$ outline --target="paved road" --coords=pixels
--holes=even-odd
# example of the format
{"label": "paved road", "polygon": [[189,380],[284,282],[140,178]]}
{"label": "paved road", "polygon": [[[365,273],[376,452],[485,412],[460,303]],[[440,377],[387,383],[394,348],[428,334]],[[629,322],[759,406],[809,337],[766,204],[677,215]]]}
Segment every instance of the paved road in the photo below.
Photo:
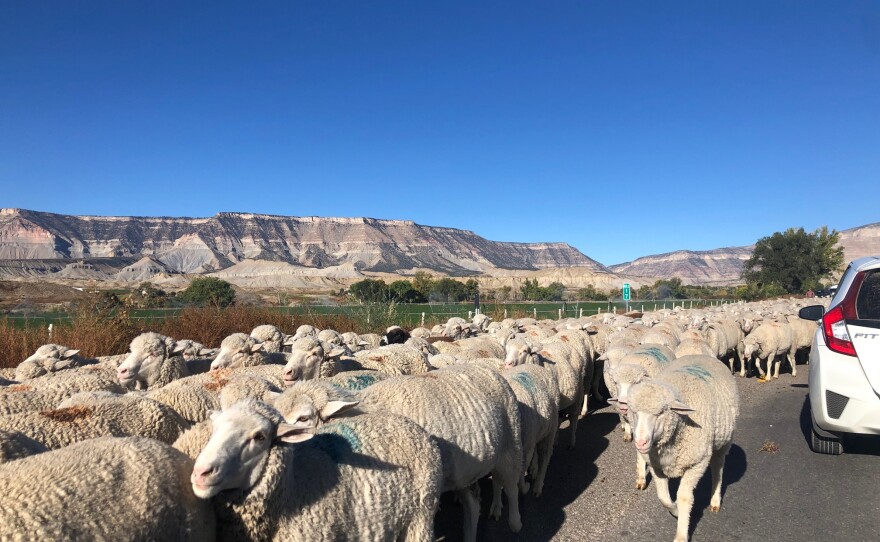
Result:
{"label": "paved road", "polygon": [[[738,380],[742,404],[735,442],[726,463],[722,511],[717,514],[709,512],[709,476],[708,472],[697,489],[692,520],[692,541],[742,540],[747,541],[797,541],[832,538],[849,542],[880,540],[880,438],[852,438],[843,456],[824,456],[811,452],[807,442],[809,415],[806,399],[809,367],[801,365],[796,378],[783,373],[777,381],[763,384],[752,378]],[[676,521],[659,503],[652,483],[645,492],[634,489],[635,449],[631,443],[623,443],[616,416],[607,407],[580,421],[577,450],[571,451],[558,447],[550,463],[544,495],[538,500],[528,495],[520,501],[524,527],[518,536],[508,531],[505,517],[499,522],[481,517],[478,539],[496,541],[672,540]],[[450,542],[461,539],[461,507],[445,496],[437,521],[437,536]],[[491,499],[490,484],[482,485],[483,511],[488,510]],[[767,440],[779,447],[775,454],[761,450]],[[563,429],[563,442],[567,441],[568,429]]]}

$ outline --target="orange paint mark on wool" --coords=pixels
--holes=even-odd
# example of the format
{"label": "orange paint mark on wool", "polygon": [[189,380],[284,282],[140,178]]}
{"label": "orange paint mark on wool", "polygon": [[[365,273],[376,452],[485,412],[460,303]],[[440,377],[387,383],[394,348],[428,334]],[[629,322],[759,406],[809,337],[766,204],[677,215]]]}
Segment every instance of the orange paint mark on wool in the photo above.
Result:
{"label": "orange paint mark on wool", "polygon": [[93,407],[75,406],[71,407],[44,411],[40,411],[40,415],[59,422],[72,422],[79,419],[88,418],[94,411]]}

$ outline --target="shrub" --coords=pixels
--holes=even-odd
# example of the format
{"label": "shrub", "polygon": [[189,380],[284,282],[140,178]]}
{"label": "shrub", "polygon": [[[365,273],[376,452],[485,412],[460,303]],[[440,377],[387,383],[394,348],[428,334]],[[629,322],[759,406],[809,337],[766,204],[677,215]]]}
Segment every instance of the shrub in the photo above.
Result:
{"label": "shrub", "polygon": [[198,306],[226,307],[232,305],[235,300],[235,292],[231,285],[227,282],[213,277],[198,277],[193,280],[184,292],[182,292],[181,297],[187,303]]}

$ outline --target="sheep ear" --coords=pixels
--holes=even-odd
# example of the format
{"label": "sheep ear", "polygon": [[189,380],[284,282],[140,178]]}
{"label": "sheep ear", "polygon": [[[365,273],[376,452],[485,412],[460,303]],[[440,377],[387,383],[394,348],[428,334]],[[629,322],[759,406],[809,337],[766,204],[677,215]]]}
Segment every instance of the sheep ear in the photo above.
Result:
{"label": "sheep ear", "polygon": [[360,401],[336,401],[329,401],[325,407],[321,411],[321,418],[325,420],[342,413],[356,406]]}
{"label": "sheep ear", "polygon": [[676,401],[670,404],[670,409],[675,412],[681,415],[688,415],[696,410],[679,401]]}
{"label": "sheep ear", "polygon": [[258,352],[259,351],[263,349],[264,345],[265,344],[261,342],[253,345],[252,345],[250,349],[252,353]]}
{"label": "sheep ear", "polygon": [[310,430],[281,422],[278,427],[275,440],[288,443],[299,443],[310,439],[315,435]]}
{"label": "sheep ear", "polygon": [[608,360],[607,353],[604,353],[602,354],[596,358],[599,361],[606,361]]}
{"label": "sheep ear", "polygon": [[614,404],[615,404],[619,402],[618,398],[616,397],[611,397],[605,400],[609,403]]}
{"label": "sheep ear", "polygon": [[205,356],[214,353],[213,349],[207,348],[202,348],[198,350],[198,355],[203,356]]}
{"label": "sheep ear", "polygon": [[325,356],[326,359],[330,359],[337,358],[345,354],[345,349],[340,347],[335,347],[328,353]]}
{"label": "sheep ear", "polygon": [[53,364],[53,369],[57,371],[58,370],[66,369],[72,366],[73,360],[69,358],[63,358]]}
{"label": "sheep ear", "polygon": [[285,346],[291,346],[294,344],[295,340],[293,336],[287,336],[284,341],[283,344]]}
{"label": "sheep ear", "polygon": [[171,354],[179,354],[183,352],[186,348],[186,344],[175,343],[175,344],[171,349]]}
{"label": "sheep ear", "polygon": [[67,349],[61,356],[62,359],[67,359],[71,358],[80,352],[80,350],[78,349]]}
{"label": "sheep ear", "polygon": [[368,346],[370,343],[366,341],[361,340],[356,344],[359,346]]}

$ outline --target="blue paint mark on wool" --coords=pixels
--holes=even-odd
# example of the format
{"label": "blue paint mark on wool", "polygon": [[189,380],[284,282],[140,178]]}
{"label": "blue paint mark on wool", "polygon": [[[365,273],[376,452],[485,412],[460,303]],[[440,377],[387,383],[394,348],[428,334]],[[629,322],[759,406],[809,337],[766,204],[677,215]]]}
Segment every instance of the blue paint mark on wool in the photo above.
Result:
{"label": "blue paint mark on wool", "polygon": [[360,391],[372,385],[377,381],[377,377],[372,375],[360,375],[347,378],[343,386],[345,389],[353,391]]}
{"label": "blue paint mark on wool", "polygon": [[710,372],[703,367],[698,366],[694,365],[690,365],[679,368],[675,372],[685,373],[705,381],[711,380],[712,376]]}
{"label": "blue paint mark on wool", "polygon": [[641,351],[647,354],[653,358],[657,361],[662,364],[666,364],[670,361],[662,351],[655,347],[649,347],[647,348],[643,348]]}
{"label": "blue paint mark on wool", "polygon": [[512,378],[517,382],[522,385],[525,389],[531,393],[533,393],[536,391],[536,387],[535,383],[532,378],[529,374],[520,372],[515,374]]}
{"label": "blue paint mark on wool", "polygon": [[326,452],[334,461],[338,461],[342,458],[353,453],[358,453],[361,449],[361,442],[355,430],[350,426],[344,423],[337,422],[325,426],[325,432],[314,439],[320,448]]}

